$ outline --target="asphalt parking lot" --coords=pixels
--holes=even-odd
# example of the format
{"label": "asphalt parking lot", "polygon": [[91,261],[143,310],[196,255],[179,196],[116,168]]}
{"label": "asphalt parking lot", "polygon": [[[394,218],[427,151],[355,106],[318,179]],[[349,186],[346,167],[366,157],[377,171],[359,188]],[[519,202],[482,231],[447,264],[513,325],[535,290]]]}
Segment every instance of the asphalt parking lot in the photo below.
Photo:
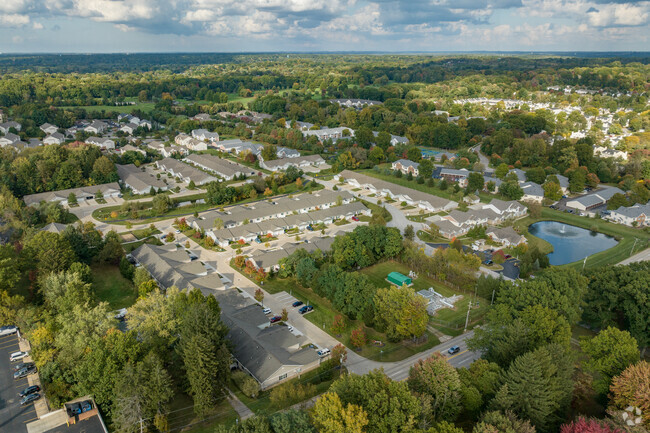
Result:
{"label": "asphalt parking lot", "polygon": [[0,432],[23,433],[27,433],[26,423],[36,420],[37,418],[33,403],[21,407],[19,392],[28,386],[28,382],[27,377],[18,380],[14,380],[13,375],[13,367],[22,361],[10,362],[10,354],[19,350],[18,338],[16,334],[0,337]]}

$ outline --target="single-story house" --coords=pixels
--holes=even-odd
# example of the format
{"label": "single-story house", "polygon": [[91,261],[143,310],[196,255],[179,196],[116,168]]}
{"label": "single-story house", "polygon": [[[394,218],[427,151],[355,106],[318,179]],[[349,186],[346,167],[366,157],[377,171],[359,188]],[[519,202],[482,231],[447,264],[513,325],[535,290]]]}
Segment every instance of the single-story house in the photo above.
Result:
{"label": "single-story house", "polygon": [[513,247],[527,242],[526,238],[518,233],[511,227],[507,227],[503,228],[493,228],[489,229],[486,233],[493,241],[498,243],[505,247]]}
{"label": "single-story house", "polygon": [[24,196],[23,199],[26,204],[36,206],[42,201],[49,202],[58,202],[65,206],[71,193],[75,195],[78,202],[94,199],[98,191],[99,193],[100,191],[104,198],[119,197],[121,193],[119,184],[116,181],[111,183],[103,184],[69,189],[63,190],[46,192],[28,195]]}
{"label": "single-story house", "polygon": [[153,187],[156,191],[164,191],[168,189],[168,185],[164,182],[151,174],[144,172],[133,164],[123,165],[116,165],[116,169],[121,182],[123,186],[132,190],[133,194],[139,195],[144,194],[148,194]]}
{"label": "single-story house", "polygon": [[581,211],[587,211],[599,206],[606,204],[611,198],[616,193],[624,194],[624,192],[618,188],[614,187],[602,187],[601,189],[590,192],[590,193],[566,202],[566,207]]}
{"label": "single-story house", "polygon": [[608,218],[611,221],[629,226],[644,227],[650,225],[650,200],[646,205],[636,204],[630,207],[620,207],[616,210],[612,210]]}

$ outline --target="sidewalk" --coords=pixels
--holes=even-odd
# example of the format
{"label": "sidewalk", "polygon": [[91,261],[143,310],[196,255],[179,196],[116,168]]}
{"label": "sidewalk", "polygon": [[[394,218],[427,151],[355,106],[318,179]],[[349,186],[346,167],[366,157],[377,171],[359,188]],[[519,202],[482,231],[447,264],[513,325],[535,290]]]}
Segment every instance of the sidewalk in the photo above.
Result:
{"label": "sidewalk", "polygon": [[226,397],[228,401],[232,407],[238,414],[241,420],[244,420],[254,415],[254,413],[242,402],[237,397],[230,389],[227,389],[229,395]]}

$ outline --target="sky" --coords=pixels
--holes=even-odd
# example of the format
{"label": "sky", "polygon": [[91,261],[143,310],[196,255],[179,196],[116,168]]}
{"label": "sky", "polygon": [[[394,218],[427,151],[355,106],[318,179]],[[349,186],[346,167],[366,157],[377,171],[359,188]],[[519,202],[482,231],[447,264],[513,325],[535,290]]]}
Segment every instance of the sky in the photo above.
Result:
{"label": "sky", "polygon": [[650,51],[650,1],[617,0],[245,0],[0,0],[0,53],[23,53],[178,52],[345,51],[422,52],[463,51]]}

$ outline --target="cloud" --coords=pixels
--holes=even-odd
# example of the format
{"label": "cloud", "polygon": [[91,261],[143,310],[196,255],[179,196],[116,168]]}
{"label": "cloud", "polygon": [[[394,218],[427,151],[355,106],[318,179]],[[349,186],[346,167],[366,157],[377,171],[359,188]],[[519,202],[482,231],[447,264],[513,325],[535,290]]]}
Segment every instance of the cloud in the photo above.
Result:
{"label": "cloud", "polygon": [[590,25],[597,27],[624,26],[639,26],[648,23],[650,15],[650,2],[642,2],[636,5],[630,4],[612,4],[602,5],[600,9],[590,8],[587,12],[588,21]]}
{"label": "cloud", "polygon": [[7,27],[21,27],[29,24],[30,20],[29,16],[20,14],[0,14],[0,25]]}

